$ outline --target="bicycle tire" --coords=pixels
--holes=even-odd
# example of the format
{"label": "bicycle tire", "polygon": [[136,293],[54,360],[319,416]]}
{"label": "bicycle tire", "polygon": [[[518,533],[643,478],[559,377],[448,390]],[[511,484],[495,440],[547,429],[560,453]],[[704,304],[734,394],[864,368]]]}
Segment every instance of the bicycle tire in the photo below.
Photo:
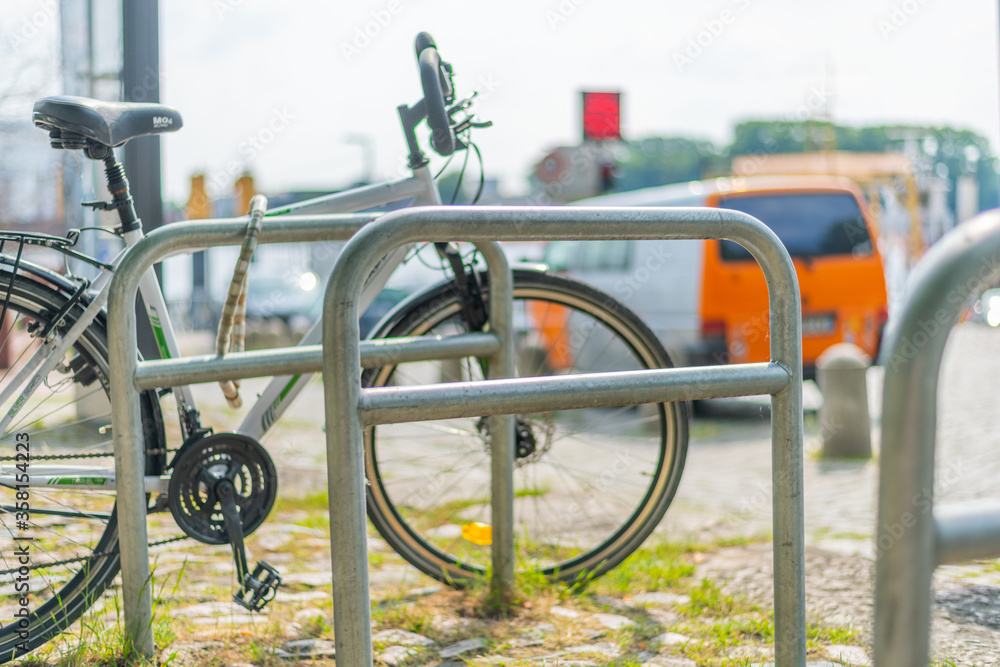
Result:
{"label": "bicycle tire", "polygon": [[[519,569],[540,572],[551,581],[580,582],[607,572],[640,546],[661,520],[679,485],[687,449],[689,405],[680,402],[645,406],[580,410],[519,416],[519,424],[530,427],[536,449],[525,436],[515,464],[515,539]],[[488,533],[479,523],[489,523],[489,459],[487,439],[474,419],[376,426],[366,429],[365,465],[368,482],[367,508],[370,519],[384,540],[419,570],[443,582],[459,587],[489,571],[490,548],[474,544],[476,530]],[[520,376],[671,367],[670,358],[657,337],[634,313],[605,293],[577,281],[532,270],[514,270],[514,290],[518,369]],[[458,299],[452,284],[444,284],[417,296],[375,331],[374,338],[460,332]],[[482,377],[475,359],[460,362],[423,362],[365,370],[363,387],[399,385],[414,379],[423,385],[437,373],[442,381]],[[462,378],[454,377],[456,367],[462,369]]]}
{"label": "bicycle tire", "polygon": [[[30,518],[21,526],[12,507],[16,489],[0,485],[0,543],[0,664],[40,647],[66,629],[97,601],[119,570],[118,539],[114,492],[33,486],[29,492]],[[10,459],[15,449],[15,433],[26,433],[32,448],[28,474],[50,455],[59,455],[58,464],[93,465],[95,461],[80,455],[112,453],[110,436],[98,430],[110,423],[106,322],[102,314],[87,328],[60,365],[45,378],[2,436],[0,468],[9,473],[17,464]],[[35,334],[67,305],[68,296],[41,282],[24,276],[0,273],[0,305],[10,297],[5,320],[13,323],[0,334],[0,386],[11,379],[37,345]],[[30,569],[26,575],[31,595],[26,627],[21,625],[17,572],[19,565],[13,551],[18,537],[33,537],[29,543]],[[158,403],[153,392],[140,393],[146,445],[158,449],[165,438]],[[83,312],[84,304],[74,304],[56,331],[65,332]],[[164,454],[146,456],[146,474],[162,473]],[[44,513],[63,510],[65,517]]]}

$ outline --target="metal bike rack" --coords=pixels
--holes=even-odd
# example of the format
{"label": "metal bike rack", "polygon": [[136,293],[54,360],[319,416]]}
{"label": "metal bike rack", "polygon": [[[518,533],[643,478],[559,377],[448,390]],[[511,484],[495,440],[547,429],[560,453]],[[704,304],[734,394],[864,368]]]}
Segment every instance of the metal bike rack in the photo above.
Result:
{"label": "metal bike rack", "polygon": [[[151,587],[144,491],[143,436],[138,390],[209,381],[319,371],[322,357],[317,345],[271,351],[141,362],[136,361],[136,316],[134,306],[140,280],[153,263],[175,252],[225,245],[239,245],[245,236],[247,218],[223,220],[207,220],[174,224],[155,230],[128,251],[122,259],[110,284],[108,308],[109,350],[109,377],[118,505],[119,542],[123,587],[123,613],[131,649],[148,657],[153,655]],[[346,239],[377,216],[365,215],[288,216],[267,220],[259,243],[300,242]]]}
{"label": "metal bike rack", "polygon": [[877,667],[928,665],[932,574],[937,565],[1000,556],[1000,506],[968,508],[933,509],[933,488],[938,375],[948,335],[968,303],[969,298],[1000,276],[1000,211],[991,211],[959,226],[933,247],[920,263],[898,325],[882,358],[885,373],[877,539],[874,660]]}
{"label": "metal bike rack", "polygon": [[[457,417],[509,415],[491,422],[492,434],[493,587],[503,593],[513,582],[512,414],[767,393],[772,396],[772,449],[776,664],[781,667],[806,665],[804,569],[801,319],[798,284],[791,259],[775,234],[752,216],[724,209],[641,208],[436,207],[407,209],[388,214],[359,231],[346,245],[328,282],[323,311],[323,365],[326,412],[336,660],[344,667],[366,667],[373,664],[366,533],[363,428],[378,424]],[[503,259],[488,242],[578,239],[706,239],[725,238],[745,246],[763,268],[769,290],[771,362],[767,363],[515,379],[492,379],[512,374],[512,336],[507,335],[511,309],[511,278]],[[489,365],[493,378],[484,381],[413,387],[361,388],[362,348],[359,338],[359,296],[367,275],[381,257],[409,242],[466,241],[478,243],[486,256],[491,281],[490,326],[502,343]]]}

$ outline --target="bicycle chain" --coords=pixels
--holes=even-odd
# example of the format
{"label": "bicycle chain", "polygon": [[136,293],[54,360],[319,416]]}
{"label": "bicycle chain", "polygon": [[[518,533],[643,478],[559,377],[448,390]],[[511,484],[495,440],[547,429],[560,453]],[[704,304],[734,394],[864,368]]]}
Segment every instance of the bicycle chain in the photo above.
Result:
{"label": "bicycle chain", "polygon": [[[111,556],[119,553],[119,548],[109,550],[84,556],[56,561],[23,566],[16,568],[0,571],[0,575],[4,575],[16,573],[20,573],[21,568],[24,567],[29,571],[43,568],[51,568],[71,564],[77,562],[92,561],[107,556]],[[150,543],[146,546],[153,547],[171,543],[186,539],[189,539],[187,535],[183,535]]]}
{"label": "bicycle chain", "polygon": [[[93,458],[111,457],[115,456],[113,452],[106,452],[102,453],[76,454],[64,454],[32,455],[30,461],[42,460],[63,460]],[[153,455],[166,454],[178,450],[174,449],[159,448],[161,449],[146,450],[145,455]],[[22,461],[15,456],[0,456],[0,461]]]}

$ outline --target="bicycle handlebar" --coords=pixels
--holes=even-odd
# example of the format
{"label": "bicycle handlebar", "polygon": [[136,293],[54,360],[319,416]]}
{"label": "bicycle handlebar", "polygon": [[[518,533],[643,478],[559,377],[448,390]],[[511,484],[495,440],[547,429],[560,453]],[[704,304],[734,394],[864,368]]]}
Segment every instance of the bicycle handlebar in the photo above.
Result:
{"label": "bicycle handlebar", "polygon": [[442,62],[432,37],[425,32],[420,32],[415,39],[415,48],[419,64],[421,82],[428,125],[431,130],[431,144],[434,150],[442,156],[450,156],[457,147],[456,137],[447,110],[447,104],[455,98],[450,80],[448,66]]}

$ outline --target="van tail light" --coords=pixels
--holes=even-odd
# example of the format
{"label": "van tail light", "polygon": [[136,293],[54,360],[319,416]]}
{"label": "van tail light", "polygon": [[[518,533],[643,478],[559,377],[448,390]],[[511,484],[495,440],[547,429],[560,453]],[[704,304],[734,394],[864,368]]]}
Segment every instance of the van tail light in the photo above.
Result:
{"label": "van tail light", "polygon": [[726,325],[724,320],[703,320],[701,327],[701,335],[704,340],[725,340],[726,332]]}

